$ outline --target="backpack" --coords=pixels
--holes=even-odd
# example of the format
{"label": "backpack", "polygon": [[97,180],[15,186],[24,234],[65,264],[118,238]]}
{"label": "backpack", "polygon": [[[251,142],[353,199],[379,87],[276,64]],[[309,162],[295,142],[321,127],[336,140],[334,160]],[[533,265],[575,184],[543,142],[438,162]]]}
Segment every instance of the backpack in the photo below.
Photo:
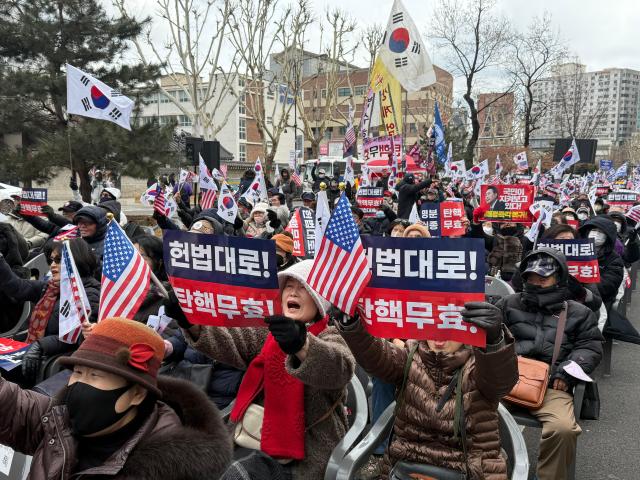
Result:
{"label": "backpack", "polygon": [[499,271],[502,275],[506,273],[509,278],[515,273],[521,260],[523,249],[521,242],[517,237],[511,236],[503,236],[498,234],[494,236],[493,248],[486,259],[490,267],[489,275],[496,276]]}

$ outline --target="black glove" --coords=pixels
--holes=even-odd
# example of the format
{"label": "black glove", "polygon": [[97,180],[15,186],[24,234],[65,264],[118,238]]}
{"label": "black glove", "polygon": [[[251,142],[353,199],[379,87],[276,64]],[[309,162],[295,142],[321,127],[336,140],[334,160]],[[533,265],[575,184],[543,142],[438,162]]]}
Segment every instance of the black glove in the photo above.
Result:
{"label": "black glove", "polygon": [[24,355],[22,361],[22,373],[26,380],[31,381],[35,381],[44,355],[43,349],[40,343],[37,341],[32,343]]}
{"label": "black glove", "polygon": [[241,230],[244,225],[244,220],[238,215],[237,215],[234,221],[233,226],[235,230]]}
{"label": "black glove", "polygon": [[174,291],[172,290],[168,292],[170,297],[163,299],[163,304],[165,308],[165,314],[170,317],[174,319],[178,324],[181,328],[187,329],[193,326],[187,319],[182,309],[181,309],[179,301]]}
{"label": "black glove", "polygon": [[335,326],[336,325],[343,327],[348,327],[353,325],[359,321],[359,315],[357,310],[353,316],[351,316],[343,312],[336,306],[331,306],[327,314]]}
{"label": "black glove", "polygon": [[41,207],[41,209],[42,213],[46,215],[48,217],[50,217],[54,215],[54,211],[52,207],[49,205],[45,205]]}
{"label": "black glove", "polygon": [[270,226],[274,229],[276,229],[281,225],[281,221],[279,220],[275,211],[271,210],[267,210],[267,215],[269,222]]}
{"label": "black glove", "polygon": [[166,218],[166,216],[154,209],[152,216],[156,221]]}
{"label": "black glove", "polygon": [[304,323],[292,320],[282,315],[275,315],[265,318],[265,320],[270,332],[278,343],[283,352],[290,355],[294,355],[302,349],[306,341],[307,331]]}
{"label": "black glove", "polygon": [[70,189],[74,191],[77,191],[78,189],[78,185],[76,180],[75,177],[71,177],[69,184]]}
{"label": "black glove", "polygon": [[486,334],[486,339],[488,344],[495,344],[500,341],[502,333],[502,311],[497,307],[487,302],[467,302],[461,313],[464,321],[471,323],[485,330]]}
{"label": "black glove", "polygon": [[585,289],[576,278],[569,274],[567,285],[570,297],[572,299],[579,302],[583,302],[586,296],[586,291]]}

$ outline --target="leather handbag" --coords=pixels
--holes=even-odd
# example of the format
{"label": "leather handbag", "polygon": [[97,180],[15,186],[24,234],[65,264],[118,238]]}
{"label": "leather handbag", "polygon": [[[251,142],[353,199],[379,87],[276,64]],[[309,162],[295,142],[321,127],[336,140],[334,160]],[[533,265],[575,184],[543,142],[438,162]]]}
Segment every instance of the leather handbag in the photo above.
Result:
{"label": "leather handbag", "polygon": [[[518,367],[519,377],[518,381],[509,394],[504,397],[504,400],[516,405],[529,409],[536,409],[541,407],[543,403],[549,380],[550,365],[544,362],[527,358],[522,356],[518,356]],[[558,357],[566,324],[567,314],[567,305],[566,301],[559,316],[554,344],[554,348],[551,365],[555,364]]]}

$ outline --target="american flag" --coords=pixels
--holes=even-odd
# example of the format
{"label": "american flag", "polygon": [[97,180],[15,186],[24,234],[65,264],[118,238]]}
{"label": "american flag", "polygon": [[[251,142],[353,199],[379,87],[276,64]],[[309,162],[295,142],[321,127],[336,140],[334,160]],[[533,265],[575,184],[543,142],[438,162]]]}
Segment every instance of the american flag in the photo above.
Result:
{"label": "american flag", "polygon": [[82,324],[88,322],[91,314],[91,308],[83,285],[78,274],[68,242],[64,242],[62,250],[62,258],[60,276],[59,328],[59,339],[66,343],[72,344],[76,343],[81,332]]}
{"label": "american flag", "polygon": [[201,155],[199,158],[199,183],[202,195],[201,198],[200,203],[202,210],[206,209],[213,208],[215,204],[216,194],[218,189],[211,173],[207,167]]}
{"label": "american flag", "polygon": [[356,133],[353,124],[354,116],[355,112],[351,104],[349,104],[349,111],[348,124],[346,129],[343,147],[343,152],[345,153],[349,152],[351,148],[356,142]]}
{"label": "american flag", "polygon": [[149,290],[151,270],[142,257],[136,250],[117,222],[111,221],[108,228],[104,246],[103,264],[99,313],[98,321],[105,318],[114,317],[132,318],[139,308]]}
{"label": "american flag", "polygon": [[228,167],[227,164],[222,164],[220,167],[220,171],[225,179],[227,178]]}
{"label": "american flag", "polygon": [[216,196],[217,192],[212,189],[203,189],[201,198],[200,203],[202,210],[213,208],[215,204]]}
{"label": "american flag", "polygon": [[358,229],[353,219],[349,202],[343,193],[329,221],[314,260],[313,266],[307,280],[310,286],[321,296],[347,314],[353,314],[362,291],[368,284],[371,274],[361,241]]}
{"label": "american flag", "polygon": [[297,171],[295,170],[294,169],[291,173],[291,179],[298,187],[302,185],[302,180]]}
{"label": "american flag", "polygon": [[58,233],[54,238],[54,241],[58,242],[62,242],[65,240],[69,240],[75,238],[79,238],[80,236],[79,227],[75,225],[70,224],[62,227],[61,228]]}
{"label": "american flag", "polygon": [[640,205],[637,205],[632,207],[627,211],[626,216],[627,217],[637,223],[640,222]]}
{"label": "american flag", "polygon": [[159,185],[157,191],[154,201],[153,205],[153,209],[161,215],[166,216],[167,212],[166,213],[165,197],[163,188]]}

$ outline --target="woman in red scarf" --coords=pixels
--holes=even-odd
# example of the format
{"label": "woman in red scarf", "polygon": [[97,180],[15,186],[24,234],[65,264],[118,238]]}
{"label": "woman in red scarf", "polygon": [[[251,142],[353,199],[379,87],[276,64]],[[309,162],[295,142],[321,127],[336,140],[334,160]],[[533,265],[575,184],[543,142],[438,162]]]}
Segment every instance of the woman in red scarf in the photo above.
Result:
{"label": "woman in red scarf", "polygon": [[285,473],[296,479],[312,479],[323,478],[327,463],[333,449],[346,432],[347,426],[343,403],[346,387],[354,373],[355,360],[335,327],[327,325],[327,311],[330,305],[310,288],[306,280],[313,264],[312,260],[305,260],[278,274],[281,289],[282,315],[268,317],[266,321],[269,328],[229,328],[188,325],[176,299],[167,306],[166,313],[188,329],[184,329],[185,336],[194,348],[220,362],[246,371],[231,416],[233,423],[241,422],[247,409],[254,403],[264,407],[260,444],[260,451],[284,464]]}
{"label": "woman in red scarf", "polygon": [[[0,253],[0,290],[18,302],[33,302],[26,341],[32,345],[23,357],[22,370],[23,379],[16,378],[12,379],[29,386],[34,383],[43,358],[75,350],[77,345],[66,344],[58,339],[58,323],[60,291],[59,283],[60,279],[61,243],[54,242],[50,253],[45,252],[50,266],[50,278],[41,280],[28,280],[17,277]],[[69,244],[92,311],[90,321],[95,322],[97,318],[100,290],[100,283],[93,276],[97,267],[97,259],[86,242],[82,238],[69,240]]]}

